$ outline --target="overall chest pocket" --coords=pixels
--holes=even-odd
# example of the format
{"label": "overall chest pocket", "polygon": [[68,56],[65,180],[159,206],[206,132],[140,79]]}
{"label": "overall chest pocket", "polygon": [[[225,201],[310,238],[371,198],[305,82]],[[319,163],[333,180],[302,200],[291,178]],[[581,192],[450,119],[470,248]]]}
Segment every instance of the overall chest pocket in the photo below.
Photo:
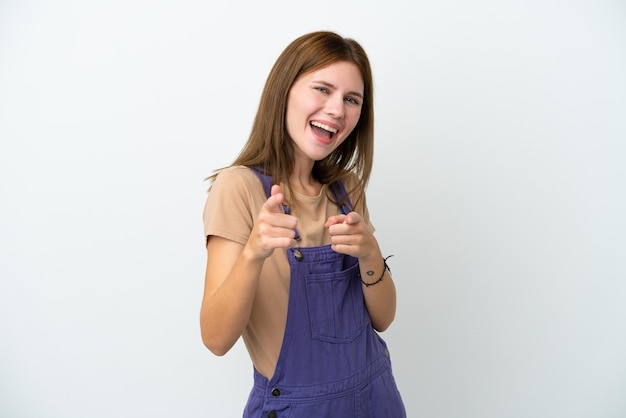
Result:
{"label": "overall chest pocket", "polygon": [[334,343],[346,343],[355,339],[365,328],[370,322],[369,315],[365,307],[359,276],[359,266],[356,264],[343,271],[331,273],[305,275],[306,295],[313,338]]}

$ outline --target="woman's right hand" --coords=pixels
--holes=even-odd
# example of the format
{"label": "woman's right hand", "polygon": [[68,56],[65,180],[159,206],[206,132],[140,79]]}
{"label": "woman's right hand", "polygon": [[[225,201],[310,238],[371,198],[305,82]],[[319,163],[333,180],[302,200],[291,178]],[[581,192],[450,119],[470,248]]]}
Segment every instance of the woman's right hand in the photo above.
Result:
{"label": "woman's right hand", "polygon": [[289,248],[297,245],[295,238],[295,231],[297,224],[297,219],[294,215],[285,214],[283,205],[284,201],[284,197],[280,185],[273,185],[271,189],[271,195],[263,205],[257,217],[256,221],[244,250],[249,252],[249,255],[253,258],[265,259],[271,255],[276,248]]}

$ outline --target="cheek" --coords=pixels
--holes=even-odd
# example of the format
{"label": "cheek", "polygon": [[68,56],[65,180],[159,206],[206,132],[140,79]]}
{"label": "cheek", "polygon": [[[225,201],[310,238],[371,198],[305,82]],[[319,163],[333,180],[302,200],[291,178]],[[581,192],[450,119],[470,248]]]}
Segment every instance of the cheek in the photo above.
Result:
{"label": "cheek", "polygon": [[309,111],[310,101],[303,100],[299,97],[293,99],[288,102],[286,113],[286,120],[287,122],[291,121],[291,123],[300,123],[301,119],[305,118]]}
{"label": "cheek", "polygon": [[350,131],[351,131],[355,128],[358,123],[359,122],[361,113],[360,110],[350,114],[349,121],[349,126],[351,127]]}
{"label": "cheek", "polygon": [[287,107],[285,115],[285,124],[288,131],[290,131],[295,128],[298,124],[298,120],[300,112],[297,103],[290,102]]}

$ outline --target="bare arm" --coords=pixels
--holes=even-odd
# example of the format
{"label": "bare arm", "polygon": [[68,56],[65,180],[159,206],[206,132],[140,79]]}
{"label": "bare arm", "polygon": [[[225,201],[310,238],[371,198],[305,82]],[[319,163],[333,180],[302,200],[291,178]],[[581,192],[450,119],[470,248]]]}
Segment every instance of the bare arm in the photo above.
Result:
{"label": "bare arm", "polygon": [[284,199],[279,186],[273,186],[271,195],[261,209],[247,243],[244,245],[216,236],[209,237],[207,245],[207,262],[205,278],[205,286],[200,315],[201,335],[204,343],[215,355],[222,355],[229,351],[244,331],[249,319],[261,271],[265,260],[277,248],[286,248],[294,245],[294,231],[297,221],[295,217],[283,213],[282,204]]}
{"label": "bare arm", "polygon": [[363,284],[363,292],[366,306],[370,315],[374,329],[381,331],[386,330],[395,318],[396,304],[396,292],[394,283],[390,273],[385,270],[383,257],[376,240],[370,227],[364,222],[362,216],[355,212],[351,212],[347,215],[339,215],[331,217],[326,223],[330,233],[332,247],[334,251],[354,256],[359,259],[360,271],[363,281],[370,283],[377,280],[384,274],[383,280],[376,284],[368,287]]}
{"label": "bare arm", "polygon": [[254,259],[243,253],[244,245],[216,236],[211,236],[208,241],[207,248],[207,260],[204,295],[202,301],[200,322],[201,326],[201,333],[204,344],[216,355],[223,355],[233,346],[245,328],[249,317],[264,259]]}

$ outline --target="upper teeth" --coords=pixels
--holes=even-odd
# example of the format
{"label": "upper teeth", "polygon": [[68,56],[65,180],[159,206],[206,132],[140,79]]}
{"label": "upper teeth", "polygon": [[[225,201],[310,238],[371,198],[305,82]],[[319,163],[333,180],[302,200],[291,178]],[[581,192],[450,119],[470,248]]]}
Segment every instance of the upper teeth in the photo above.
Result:
{"label": "upper teeth", "polygon": [[331,127],[316,121],[312,121],[311,124],[312,125],[323,129],[330,132],[335,133],[337,132],[337,129]]}

